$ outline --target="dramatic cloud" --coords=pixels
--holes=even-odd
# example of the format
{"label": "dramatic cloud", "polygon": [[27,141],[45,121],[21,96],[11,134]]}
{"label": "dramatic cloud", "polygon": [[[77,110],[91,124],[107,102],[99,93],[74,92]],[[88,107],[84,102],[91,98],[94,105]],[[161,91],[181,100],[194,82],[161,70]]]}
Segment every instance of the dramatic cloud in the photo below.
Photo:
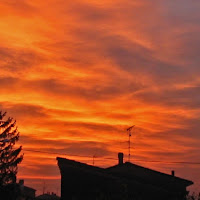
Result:
{"label": "dramatic cloud", "polygon": [[[122,151],[127,155],[127,139],[126,128],[133,124],[136,125],[132,138],[132,160],[142,165],[169,173],[173,168],[177,175],[198,182],[200,177],[198,165],[176,164],[172,162],[181,161],[200,162],[199,143],[200,91],[200,61],[199,57],[200,45],[199,33],[200,29],[200,3],[196,1],[179,0],[169,1],[156,0],[114,1],[80,0],[72,1],[58,0],[54,1],[26,0],[13,1],[1,0],[0,6],[0,108],[16,119],[21,135],[19,143],[23,146],[25,157],[19,168],[18,178],[24,178],[27,184],[36,188],[41,194],[44,182],[48,191],[59,192],[59,171],[56,165],[56,156],[62,156],[92,164],[95,155],[95,165],[106,167],[117,163],[117,152]],[[143,162],[145,161],[162,161],[160,162]]]}

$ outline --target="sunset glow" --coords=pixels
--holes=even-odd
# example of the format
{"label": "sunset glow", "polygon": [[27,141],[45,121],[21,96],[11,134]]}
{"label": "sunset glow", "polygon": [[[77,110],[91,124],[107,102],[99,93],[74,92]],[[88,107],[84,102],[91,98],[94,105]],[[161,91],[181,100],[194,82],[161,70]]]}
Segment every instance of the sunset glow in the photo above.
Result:
{"label": "sunset glow", "polygon": [[[199,36],[200,26],[200,1],[173,0],[175,1],[148,0],[120,1],[103,0],[99,1],[81,0],[70,1],[60,0],[20,0],[16,1],[0,0],[0,110],[7,111],[8,115],[16,119],[18,128],[20,132],[20,139],[17,145],[23,145],[24,160],[19,166],[18,179],[23,178],[27,185],[37,189],[37,194],[42,194],[44,181],[46,186],[46,191],[60,193],[60,175],[55,157],[60,156],[91,164],[95,155],[95,165],[104,167],[113,165],[117,163],[117,152],[124,152],[127,160],[128,147],[126,129],[134,123],[135,127],[131,140],[132,152],[132,162],[167,173],[175,170],[176,175],[194,181],[193,190],[199,191],[200,172],[199,165],[169,163],[182,161],[193,162],[200,162],[200,130],[199,126],[200,114],[200,62],[199,58],[200,42]],[[162,161],[160,162],[145,162],[147,161]]]}

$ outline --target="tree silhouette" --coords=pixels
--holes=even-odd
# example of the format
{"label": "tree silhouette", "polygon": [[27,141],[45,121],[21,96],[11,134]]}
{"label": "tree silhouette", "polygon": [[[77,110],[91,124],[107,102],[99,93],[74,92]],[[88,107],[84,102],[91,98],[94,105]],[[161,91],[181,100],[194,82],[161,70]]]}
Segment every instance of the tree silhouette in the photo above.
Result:
{"label": "tree silhouette", "polygon": [[16,121],[9,117],[5,120],[6,112],[4,113],[3,114],[0,110],[0,186],[6,186],[4,185],[16,183],[16,176],[18,169],[17,165],[23,160],[23,155],[19,155],[22,149],[22,145],[18,148],[14,148],[15,143],[18,141],[19,137],[19,133],[16,126]]}

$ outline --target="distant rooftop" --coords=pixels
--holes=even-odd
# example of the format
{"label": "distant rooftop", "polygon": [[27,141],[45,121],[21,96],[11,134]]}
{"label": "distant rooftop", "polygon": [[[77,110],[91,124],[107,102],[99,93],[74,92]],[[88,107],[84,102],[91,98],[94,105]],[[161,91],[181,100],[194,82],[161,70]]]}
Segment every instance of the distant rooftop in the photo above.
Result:
{"label": "distant rooftop", "polygon": [[51,193],[46,193],[48,194],[43,194],[36,197],[36,200],[60,200],[60,197],[59,197],[54,193],[49,194]]}

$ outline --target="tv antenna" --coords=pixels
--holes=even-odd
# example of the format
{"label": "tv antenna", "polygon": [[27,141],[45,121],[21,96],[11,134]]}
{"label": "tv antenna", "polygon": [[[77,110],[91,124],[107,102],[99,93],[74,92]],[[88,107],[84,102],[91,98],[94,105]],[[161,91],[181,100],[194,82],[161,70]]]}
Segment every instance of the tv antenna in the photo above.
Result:
{"label": "tv antenna", "polygon": [[46,186],[45,181],[44,179],[43,186],[43,194],[45,194]]}
{"label": "tv antenna", "polygon": [[131,133],[133,132],[131,132],[134,127],[136,126],[134,125],[132,126],[128,128],[127,127],[128,138],[129,136],[128,145],[128,152],[129,150],[128,159],[129,163],[130,161],[130,154],[131,150],[130,152],[131,148],[131,144],[130,141]]}

